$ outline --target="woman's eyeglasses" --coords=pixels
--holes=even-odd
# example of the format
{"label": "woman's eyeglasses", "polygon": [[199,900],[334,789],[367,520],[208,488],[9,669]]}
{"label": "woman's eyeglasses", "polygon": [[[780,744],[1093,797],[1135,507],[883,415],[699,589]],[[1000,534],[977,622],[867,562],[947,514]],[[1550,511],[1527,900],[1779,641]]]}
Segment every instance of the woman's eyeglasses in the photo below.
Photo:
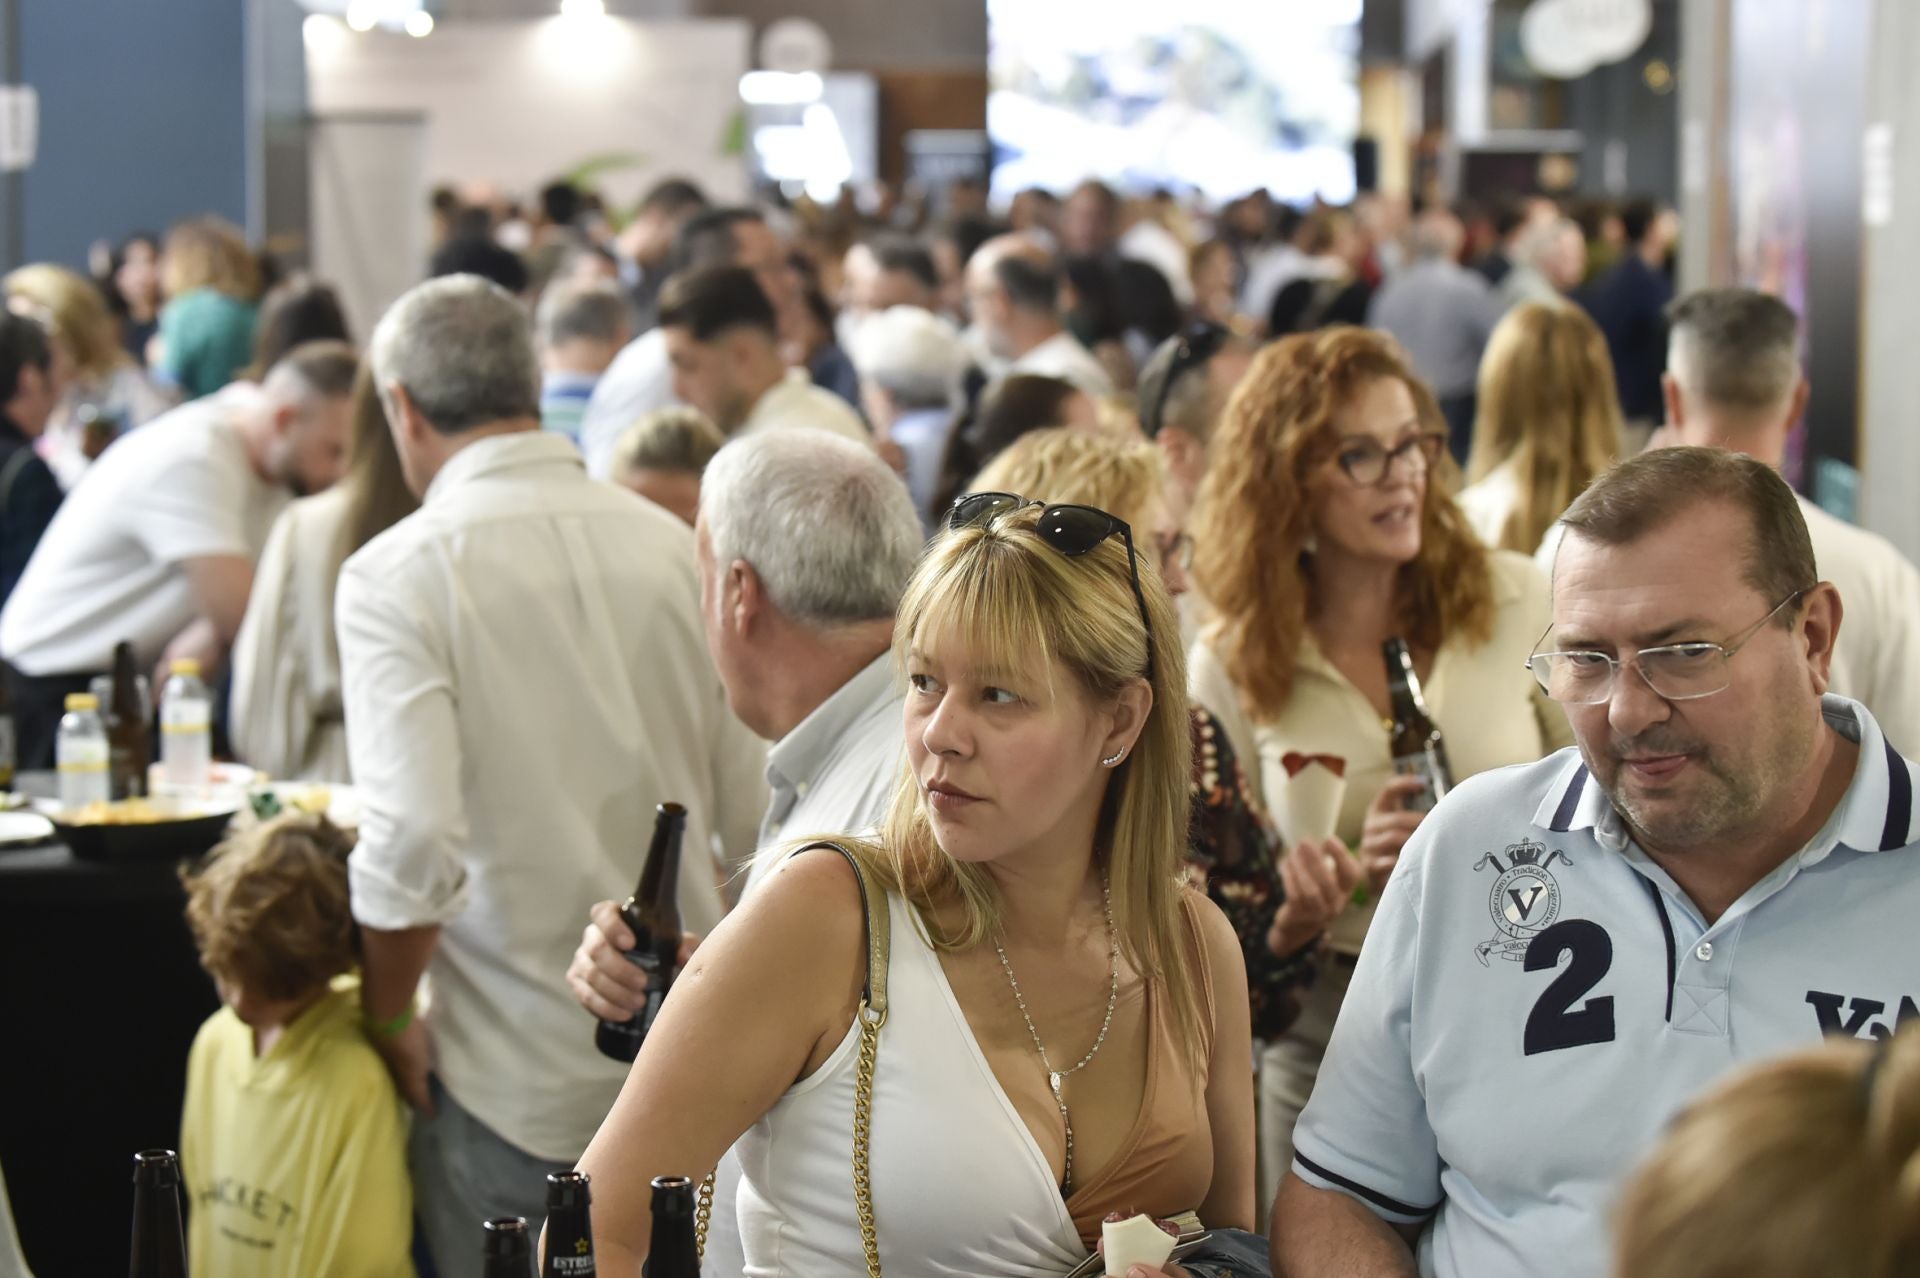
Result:
{"label": "woman's eyeglasses", "polygon": [[949,530],[990,523],[1003,515],[1032,506],[1044,506],[1034,529],[1044,543],[1065,557],[1078,557],[1089,553],[1111,536],[1120,536],[1127,551],[1130,582],[1142,620],[1147,650],[1147,678],[1151,681],[1154,665],[1154,644],[1153,631],[1138,574],[1135,545],[1129,524],[1106,512],[1090,506],[1071,504],[1046,504],[1006,492],[967,493],[954,500],[946,522]]}
{"label": "woman's eyeglasses", "polygon": [[1446,446],[1446,435],[1441,432],[1426,432],[1413,436],[1390,450],[1373,439],[1363,438],[1344,443],[1336,457],[1337,464],[1354,484],[1364,487],[1380,486],[1387,482],[1396,462],[1404,460],[1415,468],[1413,474],[1424,474],[1433,468]]}

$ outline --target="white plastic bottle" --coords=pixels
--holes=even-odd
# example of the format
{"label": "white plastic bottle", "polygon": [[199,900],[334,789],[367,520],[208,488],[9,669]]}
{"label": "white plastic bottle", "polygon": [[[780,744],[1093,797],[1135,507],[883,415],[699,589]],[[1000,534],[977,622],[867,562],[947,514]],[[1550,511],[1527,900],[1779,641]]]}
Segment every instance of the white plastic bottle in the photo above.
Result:
{"label": "white plastic bottle", "polygon": [[75,693],[66,697],[66,711],[57,729],[56,751],[60,804],[71,812],[96,802],[106,802],[110,799],[109,746],[105,725],[99,713],[98,699],[90,693]]}
{"label": "white plastic bottle", "polygon": [[201,679],[198,660],[178,659],[171,664],[171,674],[163,692],[160,714],[162,779],[167,788],[174,793],[198,791],[209,786],[211,774],[211,696]]}

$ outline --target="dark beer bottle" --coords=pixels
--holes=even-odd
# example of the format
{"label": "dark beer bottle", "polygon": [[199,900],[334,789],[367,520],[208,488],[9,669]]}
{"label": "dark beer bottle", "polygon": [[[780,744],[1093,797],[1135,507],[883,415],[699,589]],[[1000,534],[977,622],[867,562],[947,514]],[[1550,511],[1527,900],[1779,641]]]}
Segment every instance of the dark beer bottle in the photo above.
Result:
{"label": "dark beer bottle", "polygon": [[648,973],[649,983],[646,1006],[627,1022],[599,1021],[595,1037],[596,1046],[605,1056],[628,1063],[634,1060],[672,984],[682,933],[677,893],[680,856],[686,818],[686,808],[676,803],[659,804],[650,846],[636,891],[621,907],[621,916],[637,940],[627,954],[628,959]]}
{"label": "dark beer bottle", "polygon": [[1426,782],[1426,793],[1408,799],[1407,808],[1420,811],[1430,810],[1451,788],[1452,780],[1441,732],[1427,711],[1409,648],[1404,640],[1395,636],[1382,645],[1388,676],[1391,717],[1388,726],[1394,773],[1420,777]]}
{"label": "dark beer bottle", "polygon": [[134,1207],[129,1278],[186,1278],[188,1273],[180,1201],[181,1173],[177,1153],[169,1150],[147,1150],[134,1155]]}
{"label": "dark beer bottle", "polygon": [[10,791],[14,788],[17,762],[17,734],[11,694],[11,674],[4,664],[0,664],[0,790]]}
{"label": "dark beer bottle", "polygon": [[483,1222],[483,1259],[482,1278],[533,1278],[532,1243],[525,1218],[516,1216],[489,1219]]}
{"label": "dark beer bottle", "polygon": [[110,703],[106,708],[109,745],[110,796],[115,801],[147,795],[150,758],[149,710],[141,693],[132,644],[123,640],[114,649]]}
{"label": "dark beer bottle", "polygon": [[644,1278],[700,1278],[700,1262],[695,1227],[693,1182],[688,1177],[672,1176],[652,1179],[652,1219],[649,1255],[643,1270]]}
{"label": "dark beer bottle", "polygon": [[590,1179],[586,1173],[571,1171],[547,1175],[547,1214],[544,1261],[541,1278],[587,1278],[597,1273],[593,1248]]}

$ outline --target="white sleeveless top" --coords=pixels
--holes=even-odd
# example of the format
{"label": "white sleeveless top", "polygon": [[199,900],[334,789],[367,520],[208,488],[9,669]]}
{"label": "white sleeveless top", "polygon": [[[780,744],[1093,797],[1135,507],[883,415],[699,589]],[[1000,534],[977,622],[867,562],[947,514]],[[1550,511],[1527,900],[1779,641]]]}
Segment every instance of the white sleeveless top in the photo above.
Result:
{"label": "white sleeveless top", "polygon": [[[873,1099],[870,1168],[882,1266],[888,1278],[1059,1278],[1087,1256],[1043,1153],[991,1071],[911,906],[889,893],[892,924],[888,1021],[880,1032]],[[788,1091],[734,1146],[744,1168],[737,1209],[749,1278],[857,1274],[865,1271],[852,1179],[852,1129],[859,1035],[856,1023],[820,1070]]]}

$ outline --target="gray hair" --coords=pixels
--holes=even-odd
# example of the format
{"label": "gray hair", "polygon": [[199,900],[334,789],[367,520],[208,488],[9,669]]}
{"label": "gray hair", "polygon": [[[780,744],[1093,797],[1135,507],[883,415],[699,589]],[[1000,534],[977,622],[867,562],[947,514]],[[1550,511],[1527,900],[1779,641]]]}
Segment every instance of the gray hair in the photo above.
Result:
{"label": "gray hair", "polygon": [[1669,308],[1670,334],[1668,368],[1685,392],[1709,405],[1739,413],[1759,413],[1783,408],[1801,377],[1798,321],[1793,311],[1777,298],[1748,288],[1697,290]]}
{"label": "gray hair", "polygon": [[392,304],[376,326],[370,342],[370,363],[384,403],[392,386],[402,386],[422,417],[440,434],[456,434],[494,421],[538,416],[541,379],[525,308],[506,290],[477,276],[461,274],[437,278],[414,287]]}
{"label": "gray hair", "polygon": [[968,360],[960,333],[950,322],[921,308],[897,305],[868,318],[854,333],[849,354],[861,377],[885,390],[902,409],[949,408],[956,399]]}
{"label": "gray hair", "polygon": [[631,311],[626,297],[612,284],[598,282],[589,284],[564,284],[551,287],[542,295],[536,314],[536,328],[541,348],[549,350],[575,340],[612,342],[623,341],[632,327]]}
{"label": "gray hair", "polygon": [[919,519],[904,483],[870,448],[827,432],[804,428],[754,435],[729,442],[709,464],[703,480],[699,508],[716,564],[743,560],[753,568],[774,604],[792,620],[821,627],[891,618],[925,541]]}

